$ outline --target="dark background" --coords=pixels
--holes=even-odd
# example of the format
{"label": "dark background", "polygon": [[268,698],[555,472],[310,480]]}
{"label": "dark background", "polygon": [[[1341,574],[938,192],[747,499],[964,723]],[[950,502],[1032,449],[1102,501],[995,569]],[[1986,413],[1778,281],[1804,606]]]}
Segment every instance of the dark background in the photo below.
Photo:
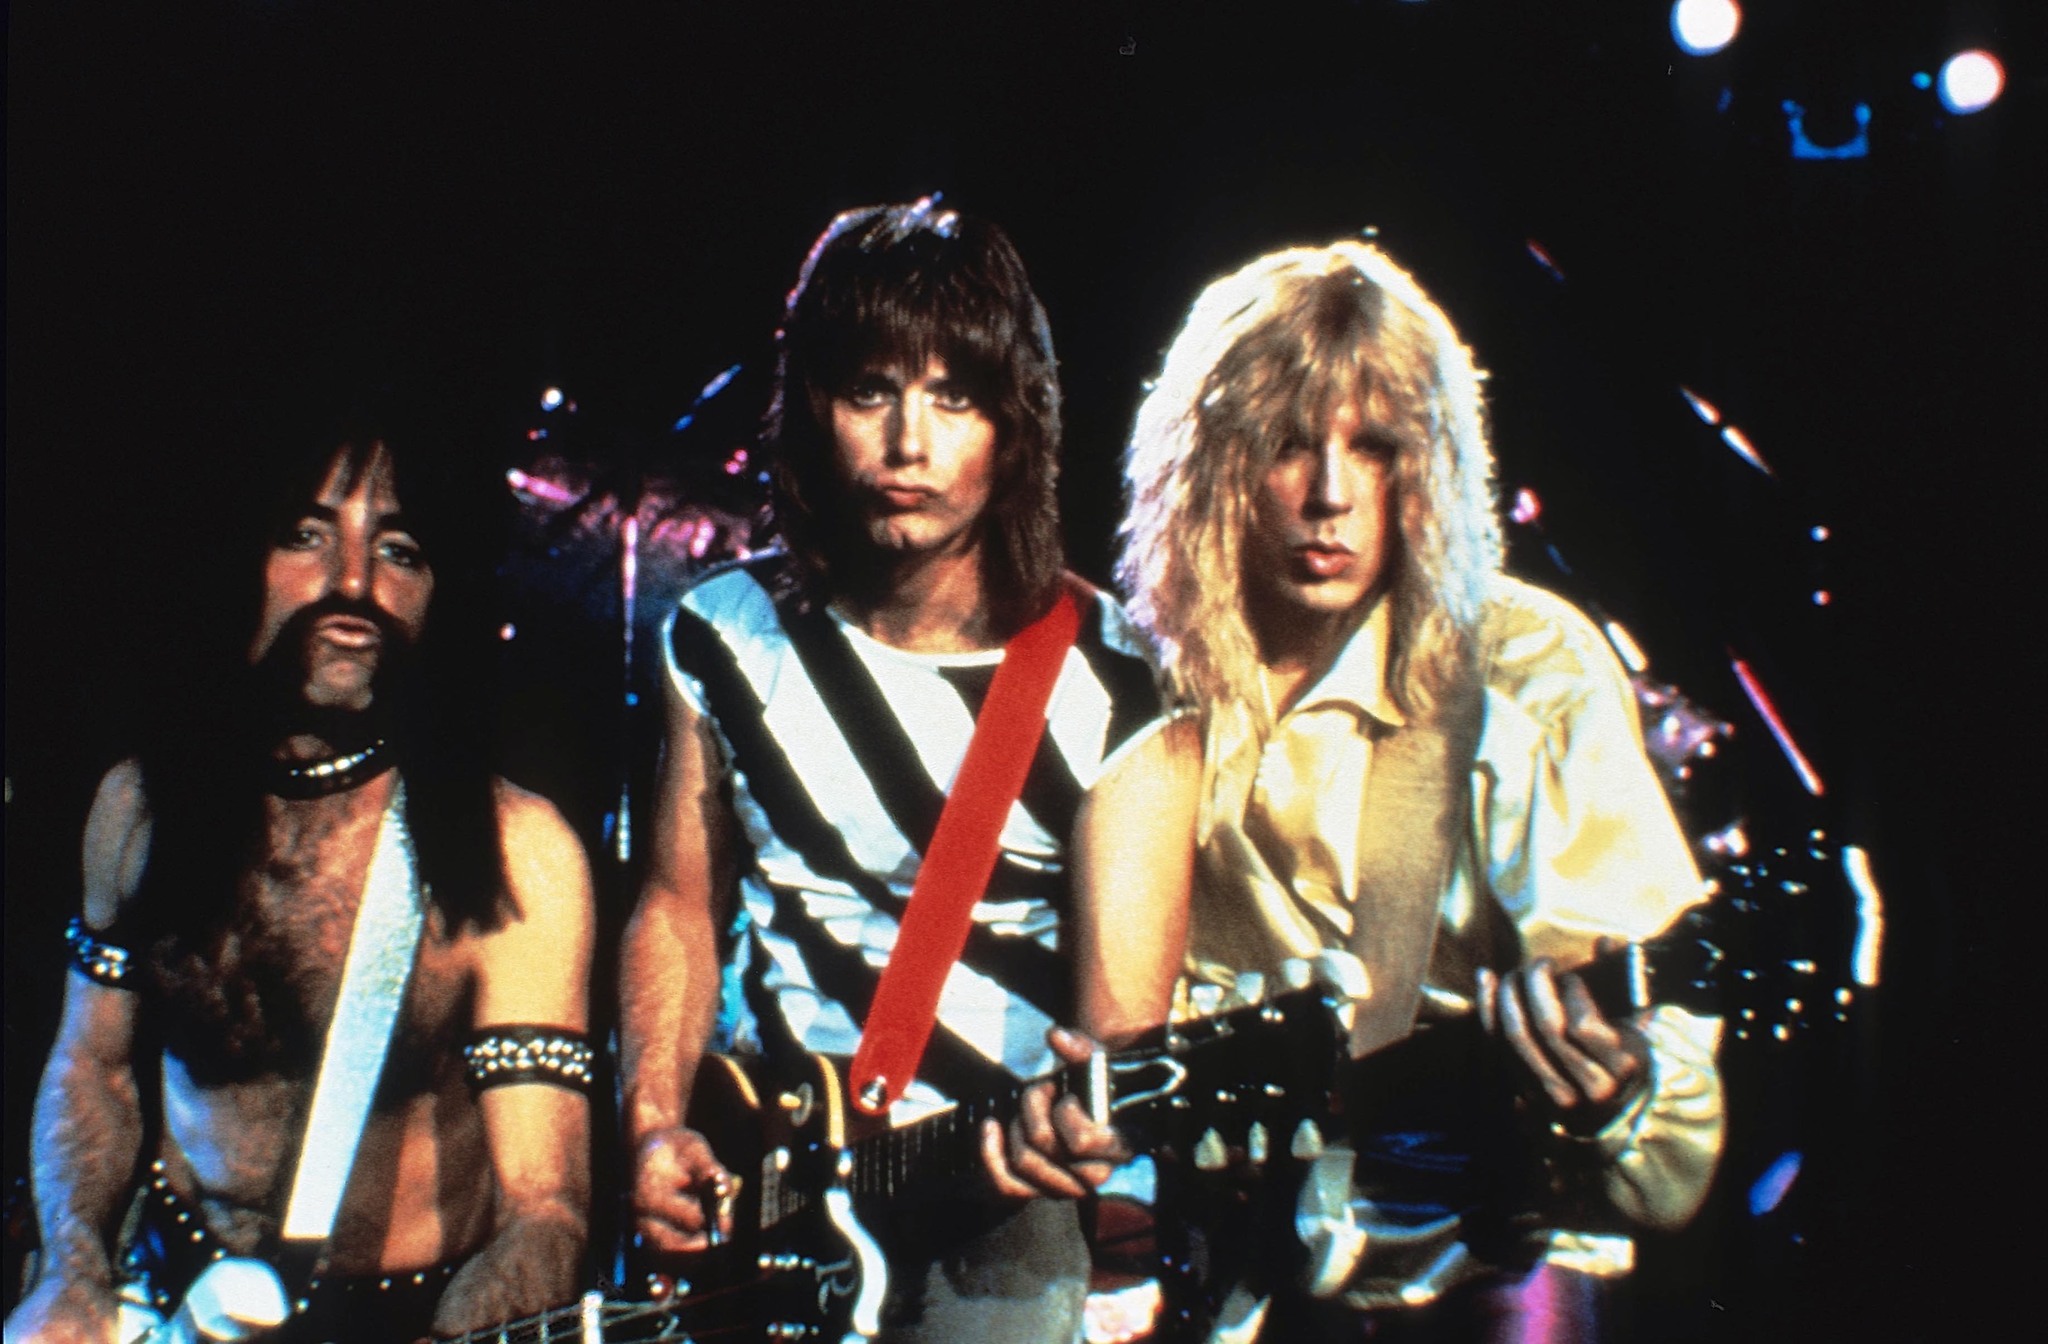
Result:
{"label": "dark background", "polygon": [[[837,209],[935,191],[1011,231],[1051,312],[1068,401],[1064,502],[1075,567],[1104,579],[1118,503],[1117,455],[1142,385],[1201,282],[1271,247],[1371,228],[1443,303],[1487,367],[1503,485],[1542,497],[1542,531],[1514,532],[1515,567],[1623,620],[1664,679],[1736,726],[1736,756],[1687,817],[1698,831],[1739,813],[1766,844],[1793,844],[1813,826],[1870,848],[1889,914],[1885,985],[1846,1028],[1768,1062],[1752,1049],[1730,1061],[1739,1104],[1730,1164],[1707,1216],[1686,1236],[1646,1244],[1635,1319],[1641,1338],[1949,1338],[2018,1308],[2020,1254],[2038,1145],[2022,1108],[2041,1041],[2030,986],[2041,661],[2035,576],[2048,93],[2033,5],[1826,0],[1756,4],[1728,52],[1695,60],[1672,44],[1665,5],[1520,0],[1034,5],[971,18],[965,5],[635,7],[601,18],[529,2],[420,14],[283,0],[147,12],[36,0],[8,12],[6,1174],[24,1171],[26,1118],[62,978],[55,933],[77,904],[76,833],[126,706],[147,699],[152,652],[134,612],[210,602],[179,567],[212,527],[208,416],[222,403],[339,360],[437,365],[578,399],[577,453],[621,474],[721,460],[758,415],[777,307],[809,242]],[[532,720],[518,767],[602,843],[618,735],[615,601],[556,589],[505,598],[524,622],[512,665]],[[2009,88],[1988,113],[1955,119],[1910,79],[1972,42],[2001,54]],[[1731,652],[1758,669],[1828,788],[1803,795],[1727,671]],[[1866,157],[1795,160],[1781,102],[1791,98],[1822,145],[1850,139],[1854,103],[1872,109]],[[1683,383],[1741,426],[1776,474],[1748,467],[1687,409]],[[1784,1149],[1807,1159],[1783,1205],[1752,1218],[1747,1186]],[[743,371],[685,436],[665,432],[708,378],[737,362]],[[624,880],[604,873],[614,920]]]}

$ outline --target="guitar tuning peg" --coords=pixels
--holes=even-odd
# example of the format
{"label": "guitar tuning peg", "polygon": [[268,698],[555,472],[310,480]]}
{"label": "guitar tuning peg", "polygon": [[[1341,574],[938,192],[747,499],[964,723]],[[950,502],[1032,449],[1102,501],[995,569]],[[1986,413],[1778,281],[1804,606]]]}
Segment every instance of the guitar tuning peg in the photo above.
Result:
{"label": "guitar tuning peg", "polygon": [[1269,1155],[1269,1135],[1263,1123],[1254,1122],[1247,1133],[1247,1159],[1255,1166],[1265,1164]]}
{"label": "guitar tuning peg", "polygon": [[1290,1155],[1299,1160],[1310,1161],[1321,1155],[1326,1145],[1319,1129],[1312,1120],[1304,1119],[1297,1128],[1290,1143]]}
{"label": "guitar tuning peg", "polygon": [[1252,1007],[1261,1004],[1265,997],[1266,986],[1264,973],[1256,971],[1244,971],[1237,975],[1232,997],[1237,1006]]}
{"label": "guitar tuning peg", "polygon": [[1369,998],[1372,992],[1370,976],[1363,962],[1356,956],[1344,950],[1326,948],[1316,954],[1314,965],[1317,978],[1348,1001],[1362,1001]]}
{"label": "guitar tuning peg", "polygon": [[1314,974],[1309,962],[1301,958],[1288,958],[1283,963],[1281,969],[1282,980],[1290,990],[1301,990],[1309,988],[1314,981]]}
{"label": "guitar tuning peg", "polygon": [[1221,986],[1205,983],[1192,986],[1188,991],[1190,1004],[1198,1016],[1207,1017],[1215,1015],[1221,1009],[1225,992]]}
{"label": "guitar tuning peg", "polygon": [[1228,1159],[1227,1149],[1217,1131],[1213,1127],[1205,1130],[1195,1147],[1193,1155],[1194,1164],[1198,1170],[1209,1171],[1221,1170],[1227,1165]]}

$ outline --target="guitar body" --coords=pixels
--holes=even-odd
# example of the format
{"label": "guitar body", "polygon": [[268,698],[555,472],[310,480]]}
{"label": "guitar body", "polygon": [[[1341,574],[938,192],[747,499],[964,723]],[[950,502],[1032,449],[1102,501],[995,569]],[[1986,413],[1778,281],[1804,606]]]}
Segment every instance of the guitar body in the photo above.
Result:
{"label": "guitar body", "polygon": [[[805,1056],[791,1072],[771,1073],[760,1061],[710,1055],[700,1068],[688,1120],[739,1181],[730,1206],[734,1232],[726,1245],[649,1267],[688,1285],[693,1325],[716,1330],[721,1302],[734,1304],[730,1325],[741,1336],[767,1320],[766,1337],[854,1344],[877,1333],[889,1275],[882,1250],[860,1215],[886,1216],[931,1198],[949,1200],[979,1179],[981,1124],[1012,1113],[1018,1091],[971,1100],[899,1128],[855,1112],[836,1061]],[[1329,1000],[1305,990],[1266,1004],[1180,1026],[1150,1042],[1063,1070],[1055,1082],[1118,1126],[1135,1149],[1186,1153],[1199,1163],[1224,1163],[1229,1152],[1262,1154],[1298,1142],[1309,1115],[1324,1115],[1340,1040]]]}
{"label": "guitar body", "polygon": [[731,1206],[734,1233],[726,1243],[662,1268],[685,1277],[696,1294],[700,1328],[716,1329],[717,1302],[729,1293],[735,1305],[733,1326],[759,1330],[765,1321],[766,1339],[857,1341],[878,1334],[888,1272],[879,1246],[853,1212],[853,1141],[858,1136],[842,1077],[829,1059],[812,1055],[791,1073],[772,1075],[760,1061],[708,1056],[698,1073],[689,1119],[739,1181]]}

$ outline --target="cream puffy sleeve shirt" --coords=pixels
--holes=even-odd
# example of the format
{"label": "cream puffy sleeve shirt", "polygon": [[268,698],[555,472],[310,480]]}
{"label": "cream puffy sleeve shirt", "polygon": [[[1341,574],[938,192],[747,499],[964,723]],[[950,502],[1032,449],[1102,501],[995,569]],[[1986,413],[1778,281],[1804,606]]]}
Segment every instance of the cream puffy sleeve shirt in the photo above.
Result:
{"label": "cream puffy sleeve shirt", "polygon": [[[1704,896],[1701,878],[1643,748],[1633,694],[1621,667],[1590,620],[1556,596],[1504,576],[1496,580],[1482,621],[1484,723],[1471,771],[1470,835],[1455,857],[1425,996],[1425,1013],[1468,1009],[1477,966],[1512,967],[1544,955],[1567,967],[1590,958],[1601,935],[1636,940],[1656,934]],[[1230,987],[1242,969],[1274,975],[1286,959],[1345,945],[1351,931],[1362,794],[1372,767],[1374,726],[1405,723],[1386,686],[1390,621],[1385,603],[1374,610],[1326,674],[1275,726],[1269,738],[1221,745],[1202,820],[1188,966],[1191,981]],[[1722,1140],[1721,1092],[1713,1061],[1721,1024],[1666,1006],[1648,1024],[1654,1071],[1644,1098],[1597,1137],[1608,1163],[1604,1191],[1618,1213],[1636,1224],[1671,1227],[1691,1216],[1704,1196]],[[1619,1247],[1587,1245],[1582,1251],[1610,1267]],[[1580,1258],[1560,1242],[1554,1259]]]}

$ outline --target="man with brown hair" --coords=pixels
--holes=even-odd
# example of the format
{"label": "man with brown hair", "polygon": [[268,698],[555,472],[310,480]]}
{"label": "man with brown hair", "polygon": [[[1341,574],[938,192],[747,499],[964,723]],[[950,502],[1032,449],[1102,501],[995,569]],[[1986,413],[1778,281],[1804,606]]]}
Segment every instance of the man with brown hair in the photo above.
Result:
{"label": "man with brown hair", "polygon": [[[551,804],[490,774],[479,735],[462,732],[486,690],[465,674],[489,639],[463,640],[479,572],[460,545],[477,500],[449,487],[428,430],[360,417],[259,448],[284,478],[266,517],[207,517],[209,533],[251,524],[241,579],[253,602],[195,604],[182,643],[197,653],[186,683],[172,675],[178,649],[160,648],[150,673],[174,691],[140,753],[104,777],[84,832],[84,898],[59,1034],[36,1101],[31,1168],[43,1243],[35,1282],[7,1323],[8,1339],[111,1344],[123,1298],[167,1312],[200,1270],[232,1256],[274,1260],[283,1276],[284,1340],[403,1340],[488,1327],[568,1301],[580,1284],[587,1233],[590,1048],[583,1038],[592,926],[591,886],[581,845]],[[378,1017],[394,1018],[336,1065],[337,1018]],[[355,1122],[308,1129],[308,1115],[344,1114],[351,1089],[368,1105]],[[359,966],[393,969],[354,996],[342,987]],[[213,612],[238,612],[234,628],[206,638]],[[143,1113],[159,1065],[161,1116]],[[130,1200],[137,1163],[150,1157],[140,1195]],[[140,1152],[145,1132],[161,1133],[153,1155]]]}
{"label": "man with brown hair", "polygon": [[[1064,1022],[1116,1043],[1164,1020],[1176,969],[1188,863],[1187,833],[1150,840],[1177,789],[1191,815],[1192,773],[1171,768],[1179,730],[1160,721],[1150,672],[1115,603],[1064,574],[1055,503],[1060,398],[1049,328],[1013,246],[996,226],[928,200],[843,213],[817,242],[789,299],[767,439],[774,458],[780,550],[714,574],[686,593],[671,627],[667,741],[650,871],[627,935],[623,973],[626,1126],[635,1151],[634,1203],[643,1245],[672,1252],[705,1244],[704,1184],[725,1178],[685,1119],[694,1072],[721,1009],[722,962],[737,990],[723,1016],[737,1047],[785,1060],[807,1053],[852,1057],[938,821],[1011,640],[1072,593],[1080,630],[1058,666],[1040,742],[1002,832],[995,868],[940,997],[932,1040],[889,1120],[899,1126],[1041,1075],[1059,1062],[1047,1033]],[[1089,1265],[1072,1202],[958,1190],[881,1216],[890,1292],[879,1316],[891,1340],[1077,1339]],[[1057,1118],[1075,1140],[1064,1171],[990,1125],[982,1138],[1002,1191],[1082,1191],[1117,1151],[1114,1136],[1075,1124],[1070,1101]],[[737,923],[737,947],[721,958],[719,932]],[[1055,1124],[1040,1093],[1033,1123]]]}

